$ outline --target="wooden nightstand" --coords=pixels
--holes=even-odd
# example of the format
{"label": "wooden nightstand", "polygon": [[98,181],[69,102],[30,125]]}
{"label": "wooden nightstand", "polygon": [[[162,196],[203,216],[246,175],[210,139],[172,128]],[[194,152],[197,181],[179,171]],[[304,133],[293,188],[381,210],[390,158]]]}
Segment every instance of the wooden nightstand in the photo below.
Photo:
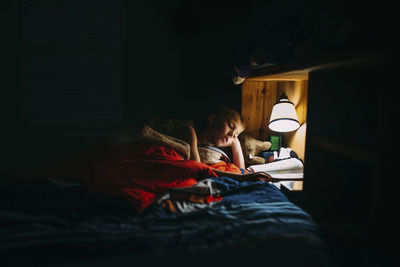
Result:
{"label": "wooden nightstand", "polygon": [[280,184],[280,187],[284,187],[284,190],[295,191],[302,191],[303,189],[303,181],[285,181],[281,182],[273,183],[279,187],[278,184]]}
{"label": "wooden nightstand", "polygon": [[303,181],[293,181],[293,184],[291,189],[286,186],[285,184],[281,184],[280,190],[290,201],[301,207],[304,203],[304,198],[303,185]]}
{"label": "wooden nightstand", "polygon": [[270,174],[272,178],[281,179],[279,180],[281,181],[277,182],[272,183],[275,184],[278,188],[285,187],[286,190],[291,191],[302,191],[303,189],[303,184],[304,170],[302,166],[301,168],[297,168],[284,170],[268,171],[266,172]]}

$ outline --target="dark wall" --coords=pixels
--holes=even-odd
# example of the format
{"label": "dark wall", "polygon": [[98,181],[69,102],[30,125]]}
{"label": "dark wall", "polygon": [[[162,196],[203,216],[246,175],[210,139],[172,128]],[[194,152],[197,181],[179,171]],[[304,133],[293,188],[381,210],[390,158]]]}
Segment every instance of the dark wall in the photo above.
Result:
{"label": "dark wall", "polygon": [[240,7],[230,6],[218,8],[206,2],[199,4],[189,1],[173,1],[166,3],[145,2],[145,4],[127,3],[126,14],[126,64],[127,100],[127,114],[129,118],[152,114],[165,114],[166,111],[173,116],[184,116],[188,114],[195,114],[209,105],[225,102],[240,109],[240,87],[232,84],[227,73],[230,69],[233,55],[233,41],[240,39],[245,32],[241,26],[240,17],[248,15],[240,13]]}
{"label": "dark wall", "polygon": [[121,124],[123,111],[122,98],[123,87],[122,40],[122,1],[47,1],[21,1],[6,1],[2,26],[6,29],[2,32],[7,46],[2,52],[7,61],[1,62],[5,68],[2,86],[5,90],[5,110],[3,114],[8,136],[7,140],[6,157],[1,171],[11,174],[21,173],[34,168],[43,168],[72,155],[92,143],[111,134],[113,130]]}
{"label": "dark wall", "polygon": [[1,157],[6,159],[0,164],[2,172],[3,172],[7,169],[9,164],[15,157],[17,153],[15,150],[15,139],[20,136],[20,132],[17,130],[19,117],[17,105],[18,101],[18,95],[16,82],[17,80],[17,67],[18,65],[16,59],[17,55],[16,50],[16,27],[15,18],[16,18],[14,1],[8,1],[10,0],[0,2],[0,23],[1,39],[0,54],[2,59],[0,65],[1,76],[0,83],[0,88],[2,95],[0,98],[0,116],[2,127],[1,134],[3,157]]}

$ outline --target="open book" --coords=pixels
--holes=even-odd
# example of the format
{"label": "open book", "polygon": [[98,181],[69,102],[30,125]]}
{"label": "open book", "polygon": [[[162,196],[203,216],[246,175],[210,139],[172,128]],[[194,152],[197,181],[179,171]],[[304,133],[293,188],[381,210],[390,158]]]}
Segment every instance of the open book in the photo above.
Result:
{"label": "open book", "polygon": [[266,172],[271,175],[272,178],[286,180],[303,180],[303,165],[302,161],[296,158],[290,158],[288,159],[284,159],[282,160],[264,164],[254,165],[249,166],[248,169],[251,172],[255,172],[262,171]]}

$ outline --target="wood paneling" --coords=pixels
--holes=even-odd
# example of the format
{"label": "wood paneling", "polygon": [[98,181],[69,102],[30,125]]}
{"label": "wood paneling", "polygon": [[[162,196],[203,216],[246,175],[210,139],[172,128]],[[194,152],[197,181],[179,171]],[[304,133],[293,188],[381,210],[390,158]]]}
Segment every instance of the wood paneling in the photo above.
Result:
{"label": "wood paneling", "polygon": [[275,95],[272,96],[271,93],[275,93],[275,90],[266,88],[264,82],[246,82],[246,86],[242,86],[242,113],[246,126],[246,133],[250,133],[257,138],[261,137],[260,136],[260,131],[262,132],[265,127],[264,124],[268,115],[269,107],[267,100],[272,97],[275,97]]}
{"label": "wood paneling", "polygon": [[284,92],[288,96],[290,101],[294,103],[301,126],[299,130],[290,133],[284,134],[284,141],[283,146],[291,148],[298,154],[300,158],[304,159],[305,149],[306,120],[307,110],[307,88],[308,84],[307,80],[285,81],[270,81],[246,80],[242,86],[242,114],[246,123],[246,133],[251,135],[261,140],[265,140],[271,135],[275,133],[268,129],[268,123],[274,103],[278,101],[280,95]]}
{"label": "wood paneling", "polygon": [[290,101],[294,103],[300,124],[300,128],[296,131],[284,134],[284,145],[290,148],[297,153],[300,158],[304,160],[305,158],[306,129],[307,129],[306,119],[307,113],[308,85],[308,81],[307,80],[303,81],[296,81],[293,86],[289,87],[288,88],[286,93]]}

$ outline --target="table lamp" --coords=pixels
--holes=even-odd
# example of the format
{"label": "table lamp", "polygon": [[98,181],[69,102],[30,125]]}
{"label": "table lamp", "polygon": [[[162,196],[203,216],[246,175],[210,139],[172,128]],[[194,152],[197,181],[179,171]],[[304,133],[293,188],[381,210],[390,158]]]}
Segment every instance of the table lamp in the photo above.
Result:
{"label": "table lamp", "polygon": [[270,151],[279,151],[281,147],[282,143],[282,133],[289,132],[293,131],[298,129],[300,125],[295,108],[294,104],[288,100],[288,98],[285,93],[282,93],[278,102],[275,103],[273,107],[268,126],[271,130],[278,133],[278,135],[272,136],[270,137],[271,145]]}
{"label": "table lamp", "polygon": [[288,98],[284,92],[279,99],[279,101],[274,104],[270,118],[268,126],[270,130],[280,133],[289,132],[299,129],[300,125],[294,104],[288,100]]}

